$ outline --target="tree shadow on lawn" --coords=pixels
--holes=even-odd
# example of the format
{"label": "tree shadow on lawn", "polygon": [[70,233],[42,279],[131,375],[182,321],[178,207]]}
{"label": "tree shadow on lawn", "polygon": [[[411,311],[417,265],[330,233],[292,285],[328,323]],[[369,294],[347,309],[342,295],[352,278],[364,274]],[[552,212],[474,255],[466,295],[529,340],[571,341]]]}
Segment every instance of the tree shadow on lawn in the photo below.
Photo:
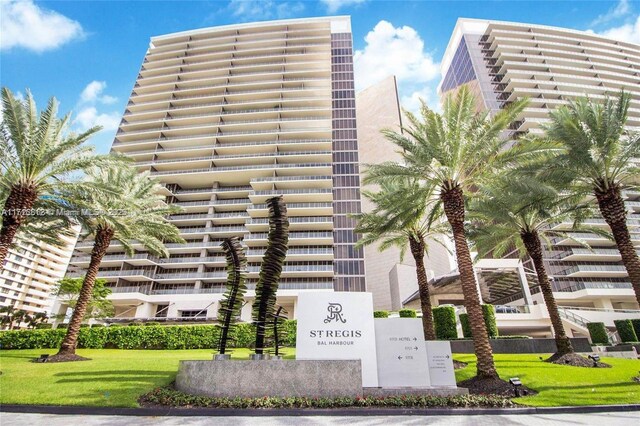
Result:
{"label": "tree shadow on lawn", "polygon": [[630,377],[629,382],[605,383],[587,384],[583,385],[565,384],[559,384],[551,386],[540,386],[536,388],[539,392],[555,390],[562,390],[585,389],[592,389],[613,388],[618,387],[631,388],[635,388],[634,390],[640,391],[640,385],[635,382],[634,383]]}
{"label": "tree shadow on lawn", "polygon": [[54,374],[53,377],[62,377],[55,382],[58,383],[75,383],[99,381],[100,382],[131,382],[133,381],[148,382],[152,385],[156,381],[149,379],[158,378],[165,379],[169,382],[175,379],[177,371],[173,370],[164,371],[152,370],[113,370],[111,371],[98,371],[76,372],[63,372]]}

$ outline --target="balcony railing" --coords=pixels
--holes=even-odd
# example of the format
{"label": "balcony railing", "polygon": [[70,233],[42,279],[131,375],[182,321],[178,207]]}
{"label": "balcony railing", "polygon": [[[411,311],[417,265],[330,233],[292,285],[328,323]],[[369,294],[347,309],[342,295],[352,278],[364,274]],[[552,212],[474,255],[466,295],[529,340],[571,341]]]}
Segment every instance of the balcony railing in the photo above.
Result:
{"label": "balcony railing", "polygon": [[279,164],[257,165],[234,166],[216,167],[203,168],[197,169],[173,171],[161,171],[151,172],[151,175],[155,176],[162,175],[185,174],[195,173],[212,172],[234,171],[236,170],[241,171],[255,169],[272,169],[295,168],[319,168],[317,167],[326,168],[331,167],[331,163],[305,163],[303,164]]}

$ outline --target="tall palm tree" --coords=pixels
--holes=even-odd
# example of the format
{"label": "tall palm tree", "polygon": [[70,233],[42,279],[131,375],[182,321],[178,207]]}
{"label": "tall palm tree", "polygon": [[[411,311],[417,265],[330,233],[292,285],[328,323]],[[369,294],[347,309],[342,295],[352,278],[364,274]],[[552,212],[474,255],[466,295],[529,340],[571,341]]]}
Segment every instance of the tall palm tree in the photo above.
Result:
{"label": "tall palm tree", "polygon": [[62,361],[81,359],[74,354],[80,327],[93,294],[93,289],[101,262],[111,242],[118,241],[129,256],[135,253],[134,245],[138,245],[155,255],[167,257],[168,252],[163,242],[184,242],[175,226],[166,220],[164,216],[181,211],[180,207],[164,204],[164,198],[159,192],[161,185],[157,180],[150,178],[149,172],[139,173],[132,166],[111,167],[89,170],[87,178],[99,187],[112,188],[107,192],[86,191],[81,188],[74,188],[74,193],[68,197],[76,201],[72,204],[80,211],[87,211],[91,213],[78,217],[87,236],[91,236],[94,242],[90,261],[66,334],[59,351],[51,360]]}
{"label": "tall palm tree", "polygon": [[632,242],[627,225],[627,213],[621,193],[626,190],[639,188],[640,180],[640,168],[634,160],[640,159],[640,133],[633,133],[626,128],[630,99],[630,95],[622,92],[617,99],[606,98],[602,103],[585,98],[579,98],[569,104],[558,108],[550,113],[551,122],[545,127],[547,136],[553,140],[562,143],[567,150],[555,160],[552,173],[571,176],[573,180],[572,191],[577,194],[590,194],[595,197],[601,214],[610,228],[627,271],[639,305],[640,305],[640,260]]}
{"label": "tall palm tree", "polygon": [[498,379],[484,321],[471,256],[466,238],[465,221],[465,203],[476,185],[491,177],[496,169],[537,155],[541,145],[536,143],[516,144],[507,150],[512,141],[500,136],[525,108],[527,101],[521,100],[492,115],[487,112],[476,112],[475,98],[465,85],[454,95],[446,96],[442,106],[442,113],[433,112],[423,102],[418,116],[407,112],[408,126],[403,126],[400,133],[389,129],[383,132],[387,139],[397,145],[403,158],[403,163],[388,162],[371,166],[365,179],[365,183],[377,183],[387,180],[397,180],[409,177],[423,181],[438,188],[438,197],[452,231],[464,297],[464,302],[471,324],[475,353],[477,357],[477,379]]}
{"label": "tall palm tree", "polygon": [[383,251],[393,246],[400,248],[400,258],[403,259],[408,246],[416,265],[416,272],[420,298],[424,336],[426,340],[436,340],[434,328],[428,280],[424,263],[424,257],[428,250],[427,239],[442,234],[446,231],[440,226],[434,225],[437,215],[426,216],[428,203],[433,200],[433,188],[425,188],[415,181],[406,180],[400,181],[382,182],[378,192],[363,191],[363,195],[371,201],[375,207],[371,212],[354,215],[358,222],[355,231],[363,235],[355,247],[361,247],[380,241],[379,251]]}
{"label": "tall palm tree", "polygon": [[[59,195],[74,185],[83,185],[77,178],[90,167],[106,160],[106,156],[94,156],[94,148],[84,143],[101,128],[97,126],[79,134],[69,133],[69,113],[61,119],[57,117],[58,104],[55,98],[50,99],[45,109],[38,114],[36,104],[29,90],[24,101],[18,100],[8,88],[2,88],[2,102],[3,112],[0,127],[0,192],[3,205],[0,233],[0,265],[2,265],[18,231],[27,222],[40,220],[37,216],[32,216],[29,212],[34,209],[50,210],[65,209],[65,202]],[[59,214],[57,220],[65,220]],[[58,229],[63,230],[68,223]]]}
{"label": "tall palm tree", "polygon": [[[499,258],[514,251],[522,257],[529,256],[533,262],[541,291],[550,317],[556,341],[557,351],[549,360],[553,361],[565,355],[574,353],[570,338],[566,335],[553,293],[552,286],[543,261],[543,241],[547,246],[551,246],[551,237],[566,237],[585,246],[582,241],[573,238],[570,231],[585,231],[603,234],[600,230],[582,225],[582,222],[594,213],[588,204],[581,203],[582,197],[561,195],[553,186],[509,176],[481,187],[478,196],[473,199],[469,206],[470,216],[475,223],[470,233],[470,239],[474,242],[480,256],[492,255]],[[557,226],[566,222],[572,223],[570,230]]]}

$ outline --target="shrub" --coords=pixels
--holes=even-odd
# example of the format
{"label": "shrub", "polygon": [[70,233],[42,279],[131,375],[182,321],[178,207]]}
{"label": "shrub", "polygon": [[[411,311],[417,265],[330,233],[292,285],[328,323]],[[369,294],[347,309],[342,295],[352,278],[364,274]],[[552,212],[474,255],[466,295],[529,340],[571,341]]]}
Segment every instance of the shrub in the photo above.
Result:
{"label": "shrub", "polygon": [[402,318],[417,318],[417,315],[415,310],[413,309],[403,309],[399,310],[399,316]]}
{"label": "shrub", "polygon": [[96,328],[105,327],[105,325],[103,324],[94,324],[90,327],[92,328]]}
{"label": "shrub", "polygon": [[433,315],[436,338],[440,340],[448,340],[457,338],[457,326],[455,312],[454,307],[443,306],[432,309]]}
{"label": "shrub", "polygon": [[378,311],[374,311],[373,314],[374,318],[388,318],[389,316],[389,312],[384,310],[380,310]]}
{"label": "shrub", "polygon": [[161,324],[160,322],[150,321],[151,322],[146,322],[142,324],[145,326],[160,326]]}
{"label": "shrub", "polygon": [[632,324],[632,325],[637,337],[640,339],[640,319],[632,319],[630,320]]}
{"label": "shrub", "polygon": [[592,344],[596,345],[601,344],[606,346],[609,342],[605,326],[603,322],[594,322],[592,323],[587,323],[587,328],[589,332]]}
{"label": "shrub", "polygon": [[472,332],[467,313],[461,313],[459,316],[460,321],[462,328],[463,333],[463,337],[468,339],[472,338]]}
{"label": "shrub", "polygon": [[488,304],[482,305],[483,315],[484,320],[488,335],[490,338],[499,336],[495,312],[495,306]]}
{"label": "shrub", "polygon": [[36,329],[52,329],[53,325],[52,323],[40,323],[35,326]]}
{"label": "shrub", "polygon": [[[108,327],[87,327],[81,328],[78,339],[78,347],[97,349],[107,348],[124,349],[203,349],[214,348],[219,338],[219,328],[214,325],[156,326],[134,327],[125,327],[112,325]],[[48,330],[17,330],[0,332],[0,349],[25,349],[58,348],[66,333],[66,329],[50,329]],[[239,324],[230,342],[230,347],[237,348],[249,348],[253,343],[255,330],[253,325],[246,323]],[[294,346],[296,339],[296,321],[285,321],[284,325],[285,335],[283,342],[284,346]]]}
{"label": "shrub", "polygon": [[638,341],[638,337],[637,337],[632,324],[631,320],[615,320],[614,323],[619,335],[622,342],[625,343],[630,342],[634,342]]}
{"label": "shrub", "polygon": [[80,328],[89,328],[90,326],[90,324],[88,324],[84,323],[80,325]]}

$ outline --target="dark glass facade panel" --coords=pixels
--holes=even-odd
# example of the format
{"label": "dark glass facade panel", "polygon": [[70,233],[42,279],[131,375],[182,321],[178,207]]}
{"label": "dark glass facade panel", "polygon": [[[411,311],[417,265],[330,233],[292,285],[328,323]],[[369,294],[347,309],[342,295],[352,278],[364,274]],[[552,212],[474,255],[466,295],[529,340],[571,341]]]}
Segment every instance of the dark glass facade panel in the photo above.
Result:
{"label": "dark glass facade panel", "polygon": [[361,212],[359,166],[356,123],[352,41],[350,33],[332,34],[332,103],[333,109],[332,129],[333,152],[332,159],[333,181],[334,263],[334,291],[366,291],[365,278],[364,254],[362,250],[356,250],[355,245],[360,237],[354,232],[355,222],[349,215]]}
{"label": "dark glass facade panel", "polygon": [[477,78],[474,70],[465,39],[463,37],[454,55],[450,66],[445,77],[444,77],[441,89],[442,93],[444,93],[461,85]]}

